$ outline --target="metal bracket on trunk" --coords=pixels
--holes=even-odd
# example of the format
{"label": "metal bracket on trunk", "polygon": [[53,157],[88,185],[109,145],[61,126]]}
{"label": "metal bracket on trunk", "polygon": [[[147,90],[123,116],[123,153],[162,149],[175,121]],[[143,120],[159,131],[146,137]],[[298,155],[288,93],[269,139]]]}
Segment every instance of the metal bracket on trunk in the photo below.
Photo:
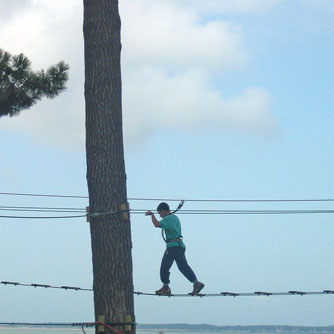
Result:
{"label": "metal bracket on trunk", "polygon": [[[105,333],[105,327],[102,325],[98,325],[98,332],[99,334],[101,333]],[[99,316],[98,317],[98,322],[100,322],[104,323],[105,321],[105,315],[101,315]]]}
{"label": "metal bracket on trunk", "polygon": [[[132,318],[131,315],[126,315],[125,318],[125,323],[130,323],[132,322]],[[127,332],[131,332],[131,324],[128,324],[124,326],[124,331]]]}
{"label": "metal bracket on trunk", "polygon": [[90,222],[90,206],[87,206],[86,209],[86,222]]}
{"label": "metal bracket on trunk", "polygon": [[128,215],[129,209],[129,203],[124,203],[119,205],[119,209],[122,215],[122,221],[126,222],[129,221],[129,213]]}

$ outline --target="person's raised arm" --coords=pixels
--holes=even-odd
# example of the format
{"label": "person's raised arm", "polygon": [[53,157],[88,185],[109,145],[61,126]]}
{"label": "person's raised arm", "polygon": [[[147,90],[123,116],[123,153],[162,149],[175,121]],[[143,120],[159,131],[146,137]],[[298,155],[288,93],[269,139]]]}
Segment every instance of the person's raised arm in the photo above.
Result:
{"label": "person's raised arm", "polygon": [[145,215],[147,216],[151,216],[152,222],[155,227],[160,227],[159,223],[155,216],[153,212],[149,211],[146,211]]}

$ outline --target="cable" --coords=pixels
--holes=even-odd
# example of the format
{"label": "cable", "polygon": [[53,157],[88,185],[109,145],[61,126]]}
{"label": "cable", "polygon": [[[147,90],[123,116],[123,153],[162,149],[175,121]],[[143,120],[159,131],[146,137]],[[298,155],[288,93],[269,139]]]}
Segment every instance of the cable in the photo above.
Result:
{"label": "cable", "polygon": [[[280,215],[303,214],[333,214],[334,210],[183,210],[178,212],[178,214],[183,215],[241,215]],[[112,215],[121,213],[128,210],[125,210],[121,211],[114,211],[98,213],[86,214],[80,215],[58,216],[24,216],[4,215],[0,215],[0,218],[17,219],[62,219],[81,218],[89,216],[92,217],[96,217],[104,215]],[[134,210],[129,210],[133,214],[138,214],[142,215],[146,210],[140,210],[136,209]]]}
{"label": "cable", "polygon": [[34,209],[24,208],[26,209],[20,208],[6,208],[0,207],[0,211],[4,211],[19,212],[34,212],[59,213],[75,213],[84,212],[87,210],[71,210],[45,209]]}
{"label": "cable", "polygon": [[[139,296],[145,296],[168,297],[226,297],[230,296],[237,297],[243,297],[270,296],[291,296],[318,295],[334,295],[334,290],[327,289],[327,290],[309,292],[297,290],[291,290],[287,292],[271,292],[259,291],[244,293],[228,292],[224,292],[201,294],[194,295],[190,294],[181,294],[159,295],[152,293],[134,291],[133,294]],[[67,286],[54,286],[46,284],[27,284],[16,282],[5,281],[1,281],[0,284],[7,285],[16,286],[14,287],[21,286],[39,288],[62,289],[66,290],[85,291],[93,291],[93,289],[84,288]]]}
{"label": "cable", "polygon": [[106,323],[99,321],[94,321],[96,322],[72,323],[55,323],[47,322],[49,323],[25,322],[0,322],[0,326],[25,326],[46,327],[81,327],[83,333],[87,333],[84,331],[84,327],[93,327],[99,325],[109,329],[113,332],[117,334],[123,334],[123,332],[113,327],[111,327],[111,325],[115,326],[116,325],[124,326],[125,325],[136,325],[136,323]]}
{"label": "cable", "polygon": [[69,290],[80,291],[93,291],[93,289],[76,287],[70,286],[54,286],[47,284],[39,284],[33,283],[31,284],[23,283],[8,281],[1,281],[0,284],[6,285],[17,286],[21,286],[39,288],[44,288]]}
{"label": "cable", "polygon": [[[184,199],[185,201],[190,202],[334,202],[334,198],[326,198],[314,199],[311,198],[307,199]],[[72,195],[66,195],[46,194],[24,193],[0,192],[0,195],[17,196],[40,197],[68,198],[72,198],[85,199],[89,198],[88,196]],[[134,201],[170,201],[168,202],[176,201],[180,203],[181,199],[169,198],[144,198],[134,197],[127,199]]]}
{"label": "cable", "polygon": [[86,198],[90,198],[87,196],[69,195],[62,195],[48,194],[44,194],[26,193],[18,193],[4,192],[0,192],[0,195],[17,196],[37,197],[44,197],[63,198],[82,198],[80,199]]}
{"label": "cable", "polygon": [[[0,206],[0,211],[23,212],[32,212],[55,213],[84,213],[86,214],[61,216],[28,216],[6,215],[0,215],[0,218],[17,219],[67,219],[72,218],[95,217],[107,215],[123,213],[124,210],[90,213],[86,213],[86,208],[60,207],[25,206],[4,206]],[[307,209],[271,210],[242,210],[208,209],[187,209],[178,211],[178,214],[184,215],[188,214],[195,215],[280,215],[303,214],[334,214],[334,209],[315,209],[311,210]],[[143,214],[148,210],[147,209],[135,209],[125,210],[133,214]],[[288,200],[286,201],[323,201],[322,200]],[[40,194],[19,194],[22,195],[28,195],[45,196]],[[17,193],[0,193],[1,194],[12,194],[17,195]],[[261,200],[264,201],[281,201],[279,200]],[[47,196],[58,196],[58,195],[44,195]],[[256,200],[246,200],[249,201],[258,201]],[[204,200],[195,200],[199,202]],[[233,201],[235,200],[225,200],[227,201]],[[66,195],[59,195],[64,197]],[[330,199],[326,200],[330,202]],[[226,201],[224,200],[218,200],[221,201]]]}
{"label": "cable", "polygon": [[0,210],[5,209],[20,209],[42,210],[57,210],[74,211],[85,211],[85,208],[81,208],[65,207],[49,207],[31,206],[0,206]]}
{"label": "cable", "polygon": [[244,293],[228,292],[211,293],[203,294],[198,294],[194,295],[190,293],[186,294],[178,294],[162,295],[158,295],[154,293],[150,293],[134,292],[135,295],[151,296],[166,297],[201,297],[199,298],[208,297],[229,297],[227,296],[236,297],[248,297],[265,296],[269,297],[270,296],[295,296],[300,295],[298,296],[311,295],[334,295],[334,290],[326,290],[313,292],[299,291],[293,290],[286,292],[268,292],[260,291]]}
{"label": "cable", "polygon": [[[182,210],[178,212],[178,215],[184,215],[188,214],[193,215],[261,215],[266,214],[266,215],[301,214],[333,214],[334,210]],[[129,211],[133,214],[143,214],[146,210],[137,209],[133,209]]]}
{"label": "cable", "polygon": [[81,326],[81,324],[69,323],[48,323],[26,322],[0,322],[0,326],[43,326],[41,327],[48,326],[54,327],[60,326],[58,327],[73,326]]}
{"label": "cable", "polygon": [[61,219],[78,218],[82,218],[87,216],[86,214],[84,215],[80,215],[62,216],[14,216],[0,215],[0,218],[17,219]]}
{"label": "cable", "polygon": [[[183,199],[184,201],[189,202],[334,202],[334,199],[330,198],[326,199],[326,198],[322,199]],[[181,200],[182,199],[162,198],[128,198],[129,200],[136,201],[157,201],[180,202]]]}
{"label": "cable", "polygon": [[[4,215],[0,215],[0,218],[19,219],[63,219],[74,218],[93,217],[97,217],[105,215],[114,215],[130,211],[128,210],[120,210],[118,211],[111,211],[96,213],[92,213],[81,215],[58,216],[22,216]],[[43,210],[40,212],[49,212],[47,211],[43,211]],[[60,211],[52,211],[55,212],[62,212]]]}

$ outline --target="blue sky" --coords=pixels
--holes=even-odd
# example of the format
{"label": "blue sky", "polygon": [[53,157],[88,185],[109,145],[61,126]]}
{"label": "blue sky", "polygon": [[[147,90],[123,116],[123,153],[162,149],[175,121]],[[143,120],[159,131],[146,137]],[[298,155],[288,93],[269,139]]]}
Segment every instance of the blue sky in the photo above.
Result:
{"label": "blue sky", "polygon": [[[133,1],[122,0],[120,4],[123,26],[123,97],[128,197],[154,198],[263,199],[333,198],[333,77],[333,2],[324,0],[293,1],[207,1],[205,6],[199,1]],[[64,59],[71,67],[69,89],[55,100],[46,100],[16,117],[0,119],[1,161],[0,192],[86,195],[84,136],[82,5],[77,1],[58,1],[59,15],[55,16],[56,5],[44,0],[25,0],[0,5],[1,18],[5,22],[0,29],[1,48],[15,54],[23,52],[31,59],[36,70]],[[333,288],[333,260],[332,235],[334,231],[332,215],[195,216],[181,215],[188,259],[199,279],[206,283],[205,292],[233,291],[237,292],[302,290],[317,291]],[[43,221],[1,219],[0,250],[1,281],[92,287],[92,277],[89,226],[83,219]],[[135,296],[136,315],[138,323],[208,323],[226,325],[268,324],[333,325],[333,296],[182,299],[167,299]],[[6,304],[0,304],[0,321],[88,321],[93,319],[92,293],[0,286],[1,295]],[[164,248],[159,232],[152,227],[148,217],[133,215],[131,220],[133,244],[134,282],[136,291],[153,291],[160,287],[159,268]],[[186,202],[183,209],[333,209],[332,203],[211,204]],[[0,205],[70,207],[85,207],[88,200],[2,196]],[[172,292],[190,292],[191,286],[174,267],[172,271]],[[154,209],[159,201],[132,202],[131,208]]]}

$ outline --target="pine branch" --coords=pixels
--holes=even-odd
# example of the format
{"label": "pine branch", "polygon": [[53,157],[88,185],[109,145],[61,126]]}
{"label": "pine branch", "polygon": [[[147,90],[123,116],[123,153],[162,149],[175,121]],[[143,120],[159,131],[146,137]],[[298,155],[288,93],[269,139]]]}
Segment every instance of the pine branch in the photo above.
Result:
{"label": "pine branch", "polygon": [[68,75],[69,67],[66,63],[62,61],[48,68],[46,72],[43,70],[34,73],[31,69],[31,61],[23,54],[13,56],[6,52],[0,49],[0,117],[8,115],[12,116],[19,113],[21,110],[28,109],[44,96],[48,98],[53,98],[66,89],[65,85],[68,79]]}

